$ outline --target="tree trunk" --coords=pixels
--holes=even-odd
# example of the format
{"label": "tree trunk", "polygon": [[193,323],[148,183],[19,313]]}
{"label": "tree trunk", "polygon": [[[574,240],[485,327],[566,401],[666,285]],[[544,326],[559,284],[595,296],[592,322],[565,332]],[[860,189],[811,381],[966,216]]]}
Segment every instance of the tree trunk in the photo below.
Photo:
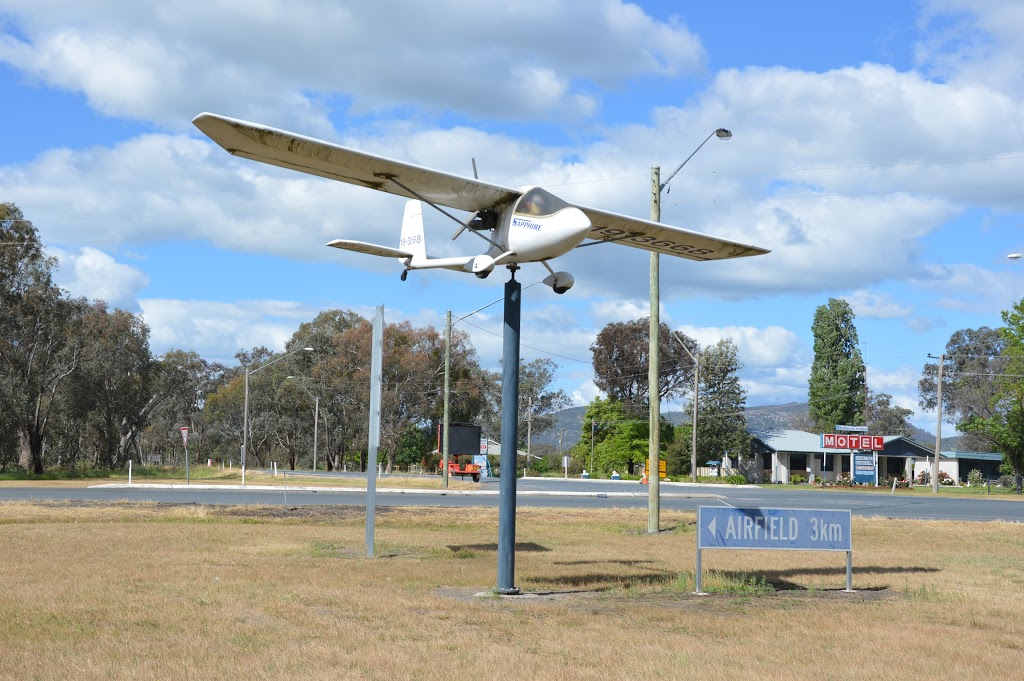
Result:
{"label": "tree trunk", "polygon": [[29,425],[22,428],[20,435],[20,455],[19,462],[22,468],[38,475],[43,473],[42,448],[42,435],[37,428]]}

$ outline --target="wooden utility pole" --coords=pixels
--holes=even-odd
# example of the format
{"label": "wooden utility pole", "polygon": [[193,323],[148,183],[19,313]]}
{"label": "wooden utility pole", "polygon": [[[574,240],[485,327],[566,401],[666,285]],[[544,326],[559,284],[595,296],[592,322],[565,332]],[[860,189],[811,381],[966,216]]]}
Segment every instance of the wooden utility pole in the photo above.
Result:
{"label": "wooden utility pole", "polygon": [[[649,453],[647,466],[648,492],[648,533],[657,534],[660,530],[660,481],[659,472],[660,450],[660,376],[659,341],[660,319],[659,315],[660,301],[660,267],[659,252],[652,251],[650,257],[650,328],[649,361]],[[660,198],[661,194],[660,167],[654,165],[651,169],[651,222],[660,222],[661,216]]]}
{"label": "wooden utility pole", "polygon": [[941,439],[942,415],[943,411],[942,392],[943,372],[945,356],[943,352],[939,358],[937,386],[937,427],[934,457],[932,467],[932,483],[933,493],[938,493],[939,489],[939,466]]}

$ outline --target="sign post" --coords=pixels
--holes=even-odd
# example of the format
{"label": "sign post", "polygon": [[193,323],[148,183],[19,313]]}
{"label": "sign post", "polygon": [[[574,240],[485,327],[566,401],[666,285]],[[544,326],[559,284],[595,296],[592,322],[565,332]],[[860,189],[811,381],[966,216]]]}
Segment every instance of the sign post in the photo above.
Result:
{"label": "sign post", "polygon": [[713,507],[700,506],[698,510],[698,529],[696,559],[696,594],[705,595],[702,589],[702,549],[835,551],[847,553],[846,592],[852,592],[852,563],[851,512],[847,510],[825,510]]}
{"label": "sign post", "polygon": [[[877,452],[885,449],[884,436],[869,435],[830,433],[821,433],[821,447],[827,449],[851,450],[851,472],[854,483],[877,484]],[[837,430],[857,430],[866,429],[866,426],[836,426]]]}

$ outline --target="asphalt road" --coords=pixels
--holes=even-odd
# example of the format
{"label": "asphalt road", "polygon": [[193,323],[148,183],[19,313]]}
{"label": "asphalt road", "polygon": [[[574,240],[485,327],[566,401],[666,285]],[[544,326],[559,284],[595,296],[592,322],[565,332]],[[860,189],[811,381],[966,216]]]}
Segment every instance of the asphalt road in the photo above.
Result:
{"label": "asphalt road", "polygon": [[[770,487],[661,484],[661,505],[663,509],[694,510],[700,505],[849,510],[855,515],[915,519],[981,521],[1004,520],[1024,523],[1024,502],[997,497],[955,498],[941,493],[937,495],[873,493]],[[21,487],[0,487],[0,500],[115,501],[246,505],[253,504],[298,506],[303,505],[338,504],[363,506],[366,501],[365,490],[307,489],[318,484],[315,478],[301,477],[289,481],[288,487],[227,487],[181,486],[99,485],[85,488]],[[529,478],[519,480],[517,486],[517,507],[608,508],[647,508],[647,487],[634,482],[618,482]],[[482,480],[476,492],[410,490],[399,492],[378,488],[376,503],[380,506],[498,507],[498,480]]]}

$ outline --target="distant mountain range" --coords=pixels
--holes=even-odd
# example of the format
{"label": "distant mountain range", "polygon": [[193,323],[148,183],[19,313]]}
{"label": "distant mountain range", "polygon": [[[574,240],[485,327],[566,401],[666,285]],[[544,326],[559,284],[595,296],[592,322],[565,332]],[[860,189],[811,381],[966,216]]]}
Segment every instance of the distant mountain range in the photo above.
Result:
{"label": "distant mountain range", "polygon": [[[748,428],[755,433],[768,433],[773,430],[797,428],[808,420],[808,403],[792,402],[784,404],[751,407],[746,410]],[[558,448],[561,433],[561,448],[567,449],[578,443],[583,434],[582,428],[586,407],[575,407],[556,412],[554,425],[549,429],[532,437],[532,445]],[[929,448],[934,447],[935,434],[912,426],[912,432],[908,437]],[[663,418],[676,425],[687,422],[690,416],[683,412],[668,412],[663,414]],[[942,438],[942,450],[955,450],[961,439],[958,437]]]}

